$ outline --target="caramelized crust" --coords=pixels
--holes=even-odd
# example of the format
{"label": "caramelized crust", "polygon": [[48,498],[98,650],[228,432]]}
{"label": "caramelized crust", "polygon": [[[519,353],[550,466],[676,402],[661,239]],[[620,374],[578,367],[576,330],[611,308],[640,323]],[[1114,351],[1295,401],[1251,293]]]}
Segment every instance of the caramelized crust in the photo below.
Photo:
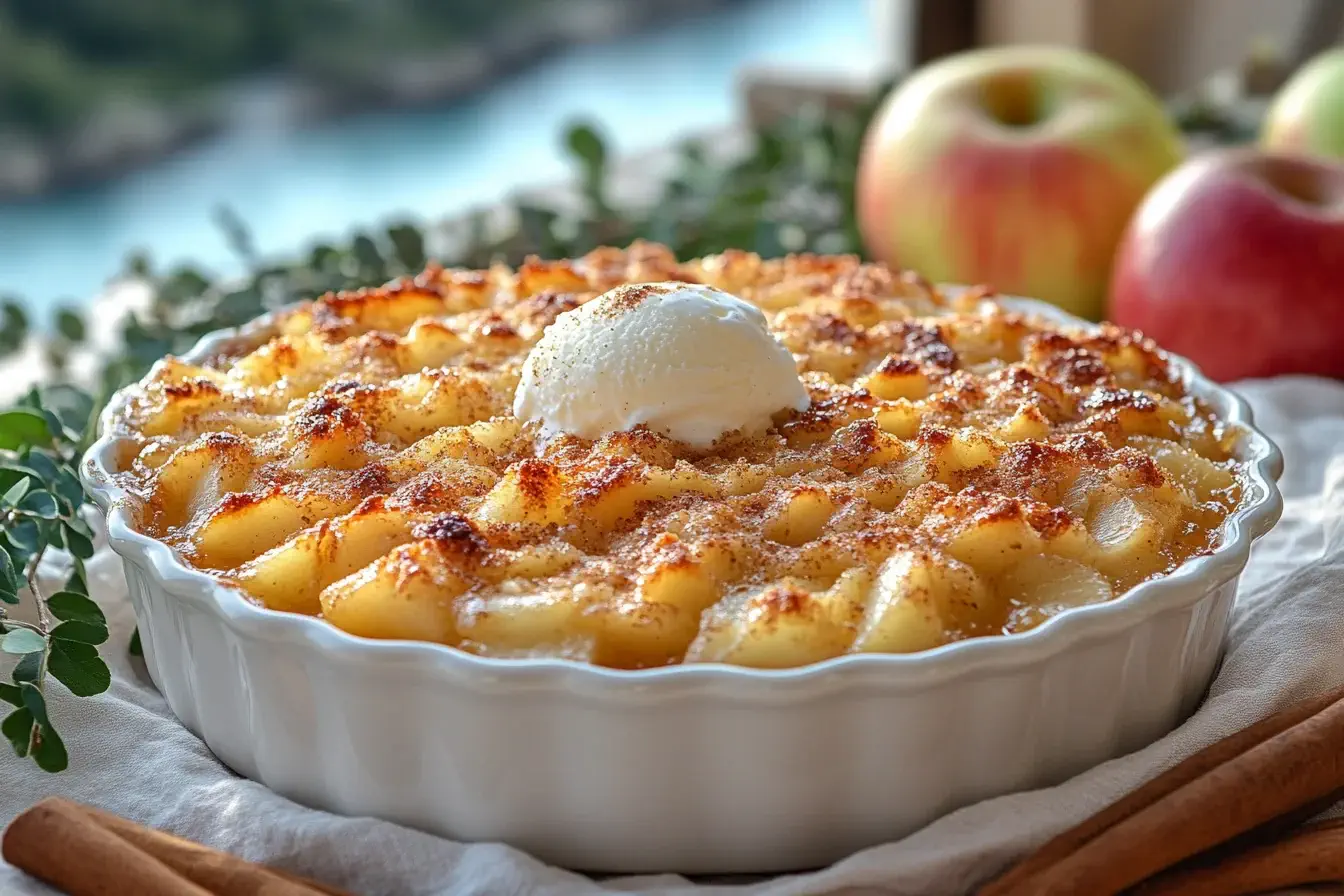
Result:
{"label": "caramelized crust", "polygon": [[[1068,607],[1110,599],[1216,545],[1222,521],[1242,498],[1234,433],[1188,393],[1165,356],[1141,335],[1109,326],[1077,333],[1010,310],[982,288],[950,299],[918,277],[847,257],[792,256],[770,261],[737,250],[679,264],[663,246],[639,242],[625,250],[602,248],[572,262],[530,259],[516,270],[460,271],[436,267],[383,288],[327,295],[282,314],[264,331],[197,366],[168,357],[147,376],[114,425],[133,444],[122,479],[139,501],[140,526],[197,565],[277,610],[315,614],[359,636],[428,639],[489,656],[564,656],[621,668],[712,660],[758,666],[794,666],[849,652],[922,650],[960,638],[1021,631]],[[557,316],[622,283],[704,282],[758,304],[795,358],[813,401],[807,411],[780,413],[766,436],[728,435],[703,452],[639,428],[590,442],[568,437],[546,443],[509,413],[526,351]]]}

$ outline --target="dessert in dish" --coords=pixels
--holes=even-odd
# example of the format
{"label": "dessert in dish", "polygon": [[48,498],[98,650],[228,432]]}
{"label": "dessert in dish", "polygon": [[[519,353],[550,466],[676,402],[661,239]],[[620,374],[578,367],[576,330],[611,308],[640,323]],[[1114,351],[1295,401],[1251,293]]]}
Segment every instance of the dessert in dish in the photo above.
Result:
{"label": "dessert in dish", "polygon": [[1023,632],[1072,607],[1105,602],[1218,546],[1223,522],[1242,502],[1243,468],[1234,456],[1239,434],[1188,391],[1178,368],[1145,338],[1110,326],[1084,331],[1019,311],[978,289],[947,296],[918,277],[845,256],[763,259],[738,251],[678,263],[664,247],[639,243],[625,250],[599,249],[580,259],[474,271],[434,269],[384,288],[329,295],[278,314],[199,363],[163,360],[107,421],[123,461],[115,478],[133,501],[136,525],[193,565],[273,609],[313,615],[358,636],[436,641],[483,657],[564,657],[622,669],[709,662],[761,667],[799,666],[848,653],[911,653],[968,638]]}
{"label": "dessert in dish", "polygon": [[[124,566],[149,673],[176,714],[226,765],[307,806],[394,821],[461,840],[506,842],[556,865],[605,872],[767,872],[819,867],[986,797],[1054,783],[1165,734],[1199,704],[1218,663],[1239,577],[1253,544],[1279,517],[1282,455],[1254,425],[1246,402],[1131,333],[1087,323],[1036,301],[931,288],[915,277],[841,258],[760,259],[737,252],[679,264],[655,245],[473,273],[433,270],[389,288],[326,298],[206,339],[112,398],[81,471]],[[733,330],[683,342],[674,367],[656,341],[604,358],[600,334],[585,325],[542,344],[546,325],[588,301],[617,302],[640,282],[679,301],[641,309],[698,328],[719,312],[734,317]],[[518,388],[531,357],[535,376],[600,369],[621,385],[588,384],[605,410]],[[715,400],[678,406],[686,391],[640,377],[661,367],[667,377],[705,376]],[[785,346],[808,397],[802,404],[772,344]],[[743,380],[771,385],[769,424]],[[591,442],[570,429],[633,424]],[[734,297],[761,309],[771,340]],[[998,600],[978,618],[967,596]]]}

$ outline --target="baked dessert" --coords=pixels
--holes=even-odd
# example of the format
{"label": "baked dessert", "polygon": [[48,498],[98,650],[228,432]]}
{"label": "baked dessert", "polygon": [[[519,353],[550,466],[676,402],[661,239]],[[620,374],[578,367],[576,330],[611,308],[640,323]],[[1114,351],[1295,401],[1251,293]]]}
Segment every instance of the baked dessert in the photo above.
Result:
{"label": "baked dessert", "polygon": [[1236,432],[1188,393],[1177,370],[1148,339],[1107,325],[1087,332],[1016,311],[983,289],[948,296],[916,276],[846,257],[795,256],[771,261],[737,251],[679,263],[665,247],[643,243],[568,260],[475,271],[431,269],[383,288],[325,296],[277,315],[198,366],[165,358],[109,422],[125,453],[117,480],[132,498],[138,526],[186,560],[275,610],[316,615],[357,636],[429,640],[488,657],[559,656],[622,669],[701,661],[784,668],[855,652],[916,652],[965,638],[1022,632],[1069,608],[1109,600],[1219,544],[1222,522],[1243,498]]}

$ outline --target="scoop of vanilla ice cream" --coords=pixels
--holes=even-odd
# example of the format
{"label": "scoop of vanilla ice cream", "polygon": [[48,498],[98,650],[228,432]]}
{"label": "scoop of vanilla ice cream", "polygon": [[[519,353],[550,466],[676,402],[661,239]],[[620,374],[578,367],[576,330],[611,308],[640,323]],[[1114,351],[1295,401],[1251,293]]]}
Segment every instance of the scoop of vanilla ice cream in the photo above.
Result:
{"label": "scoop of vanilla ice cream", "polygon": [[593,439],[641,425],[698,448],[706,448],[730,430],[765,430],[774,414],[784,409],[803,410],[810,402],[791,353],[771,334],[763,312],[748,302],[708,286],[673,282],[619,286],[562,315],[548,328],[526,359],[512,409],[520,420],[540,420],[547,435],[562,433]]}

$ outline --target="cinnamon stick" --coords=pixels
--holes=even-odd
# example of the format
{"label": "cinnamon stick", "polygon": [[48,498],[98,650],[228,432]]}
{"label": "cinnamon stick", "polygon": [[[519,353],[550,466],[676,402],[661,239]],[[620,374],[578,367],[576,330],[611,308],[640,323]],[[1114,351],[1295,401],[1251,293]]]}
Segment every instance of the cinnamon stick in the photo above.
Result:
{"label": "cinnamon stick", "polygon": [[1075,827],[1054,838],[1009,871],[980,890],[978,896],[1008,896],[1055,893],[1115,893],[1189,857],[1324,798],[1344,786],[1344,762],[1334,754],[1344,741],[1344,692],[1342,688],[1283,710],[1197,753]]}
{"label": "cinnamon stick", "polygon": [[73,896],[119,896],[130,892],[146,896],[348,896],[345,892],[280,871],[251,863],[223,852],[136,824],[112,814],[60,798],[45,799],[15,818],[5,831],[0,851],[7,862]]}
{"label": "cinnamon stick", "polygon": [[1217,862],[1178,867],[1144,882],[1134,892],[1135,896],[1246,896],[1313,884],[1344,881],[1344,819],[1336,819],[1310,825],[1242,853],[1224,858]]}

